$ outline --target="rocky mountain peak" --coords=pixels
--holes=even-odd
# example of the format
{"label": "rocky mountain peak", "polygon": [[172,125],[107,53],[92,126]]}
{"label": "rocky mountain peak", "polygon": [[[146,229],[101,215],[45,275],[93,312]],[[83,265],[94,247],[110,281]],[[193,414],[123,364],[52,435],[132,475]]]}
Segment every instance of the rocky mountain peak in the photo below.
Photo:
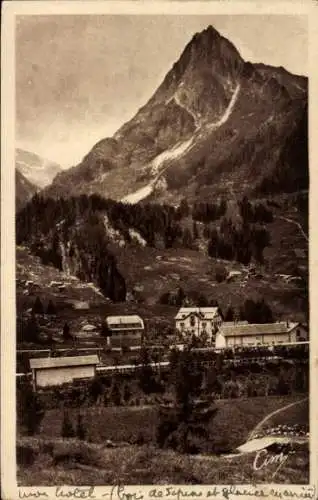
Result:
{"label": "rocky mountain peak", "polygon": [[185,48],[183,52],[178,60],[167,75],[163,83],[164,88],[174,83],[177,85],[184,79],[195,78],[203,79],[220,78],[235,78],[242,69],[244,62],[235,46],[226,38],[221,35],[214,27],[210,25],[203,31],[195,34]]}
{"label": "rocky mountain peak", "polygon": [[[234,192],[255,192],[273,181],[278,191],[286,189],[285,174],[291,181],[287,191],[295,189],[296,178],[306,188],[306,179],[307,163],[306,154],[296,163],[289,147],[291,131],[297,129],[304,142],[308,139],[299,125],[307,100],[307,79],[268,65],[245,62],[233,44],[211,25],[204,30],[194,35],[149,101],[137,112],[135,116],[118,130],[112,139],[103,139],[96,144],[79,165],[70,171],[60,174],[47,191],[55,196],[65,192],[65,186],[71,186],[74,193],[89,192],[130,203],[136,203],[152,194],[158,199],[175,203],[177,197],[187,197],[193,200],[203,197],[226,195]],[[284,152],[284,164],[281,159]]]}

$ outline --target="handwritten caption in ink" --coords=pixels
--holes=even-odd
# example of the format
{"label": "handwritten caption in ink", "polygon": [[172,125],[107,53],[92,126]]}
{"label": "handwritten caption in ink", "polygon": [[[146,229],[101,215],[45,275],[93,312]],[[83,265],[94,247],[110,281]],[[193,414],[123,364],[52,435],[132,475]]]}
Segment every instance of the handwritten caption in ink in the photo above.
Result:
{"label": "handwritten caption in ink", "polygon": [[130,500],[145,500],[149,499],[158,500],[162,499],[169,500],[188,500],[216,498],[231,500],[236,497],[245,498],[268,498],[278,500],[292,499],[297,500],[318,500],[313,486],[305,486],[296,489],[291,486],[280,488],[271,487],[271,488],[248,486],[238,486],[234,485],[225,487],[217,486],[197,488],[195,489],[190,486],[181,487],[177,486],[134,487],[130,486],[116,485],[103,492],[103,488],[89,487],[68,487],[58,486],[53,491],[48,491],[44,488],[19,488],[19,499],[39,499],[50,498],[63,499]]}

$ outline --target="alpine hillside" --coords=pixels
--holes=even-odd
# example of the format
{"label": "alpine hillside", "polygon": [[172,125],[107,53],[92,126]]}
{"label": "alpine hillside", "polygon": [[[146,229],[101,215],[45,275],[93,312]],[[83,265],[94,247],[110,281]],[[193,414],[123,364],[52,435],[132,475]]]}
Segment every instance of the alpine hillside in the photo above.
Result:
{"label": "alpine hillside", "polygon": [[176,205],[185,197],[189,202],[206,201],[223,196],[229,198],[247,196],[256,198],[275,193],[308,190],[307,111],[307,78],[291,74],[283,68],[251,63],[243,60],[238,51],[231,42],[210,26],[202,32],[195,34],[151,98],[141,109],[110,138],[101,139],[83,159],[79,165],[58,174],[45,192],[50,197],[97,193],[104,197],[135,204],[142,200],[165,202]]}
{"label": "alpine hillside", "polygon": [[15,161],[16,169],[32,184],[41,189],[50,184],[56,175],[61,171],[61,167],[55,162],[45,159],[34,153],[24,150],[20,148],[16,148],[16,156]]}
{"label": "alpine hillside", "polygon": [[16,190],[15,194],[16,204],[16,210],[19,211],[32,197],[36,192],[39,189],[33,184],[17,169],[15,171],[15,182]]}

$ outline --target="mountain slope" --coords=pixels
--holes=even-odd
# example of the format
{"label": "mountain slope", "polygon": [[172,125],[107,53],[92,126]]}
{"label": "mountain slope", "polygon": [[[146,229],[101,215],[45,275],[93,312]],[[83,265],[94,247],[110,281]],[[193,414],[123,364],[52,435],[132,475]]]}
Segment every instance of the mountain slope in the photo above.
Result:
{"label": "mountain slope", "polygon": [[15,173],[16,185],[16,191],[15,195],[16,199],[16,209],[17,211],[21,209],[32,197],[36,192],[38,190],[36,186],[29,181],[20,171],[16,169]]}
{"label": "mountain slope", "polygon": [[[135,203],[150,196],[158,201],[178,202],[184,195],[191,201],[206,199],[214,196],[261,192],[273,181],[276,191],[295,191],[308,188],[307,115],[307,78],[293,75],[283,69],[244,61],[233,44],[211,27],[194,36],[152,97],[137,113],[133,118],[119,129],[112,138],[103,139],[96,144],[79,165],[58,175],[45,193],[52,196],[86,193],[95,193],[118,200]],[[292,143],[296,141],[301,147],[295,159]]]}
{"label": "mountain slope", "polygon": [[36,186],[41,189],[50,184],[56,175],[61,171],[61,167],[56,163],[42,158],[36,154],[22,149],[20,148],[16,148],[16,169],[29,181]]}

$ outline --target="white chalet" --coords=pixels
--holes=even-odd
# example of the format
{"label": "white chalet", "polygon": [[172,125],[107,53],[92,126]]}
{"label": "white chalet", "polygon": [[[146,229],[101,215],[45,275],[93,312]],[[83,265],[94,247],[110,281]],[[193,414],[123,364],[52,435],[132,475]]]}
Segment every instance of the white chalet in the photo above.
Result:
{"label": "white chalet", "polygon": [[216,333],[223,321],[222,315],[218,307],[181,307],[175,318],[176,326],[176,330],[185,338],[194,336],[204,338],[214,344]]}

